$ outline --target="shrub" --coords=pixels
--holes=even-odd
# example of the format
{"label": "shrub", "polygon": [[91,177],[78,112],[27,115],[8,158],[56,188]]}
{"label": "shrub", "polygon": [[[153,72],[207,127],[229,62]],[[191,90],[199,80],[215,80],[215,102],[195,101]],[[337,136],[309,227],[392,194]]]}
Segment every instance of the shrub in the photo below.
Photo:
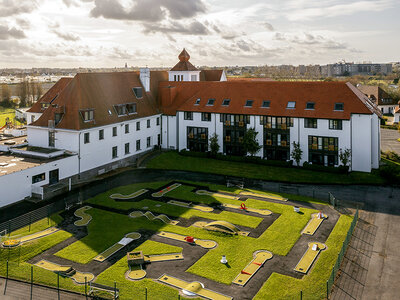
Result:
{"label": "shrub", "polygon": [[317,171],[334,173],[339,174],[344,174],[348,173],[349,167],[347,166],[332,167],[319,165],[311,164],[307,162],[306,162],[303,164],[303,168],[309,170]]}

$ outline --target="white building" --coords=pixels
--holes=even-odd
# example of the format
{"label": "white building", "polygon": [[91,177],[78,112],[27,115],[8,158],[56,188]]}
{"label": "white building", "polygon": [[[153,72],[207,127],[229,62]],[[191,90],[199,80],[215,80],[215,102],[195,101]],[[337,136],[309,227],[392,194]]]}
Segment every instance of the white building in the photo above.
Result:
{"label": "white building", "polygon": [[[168,149],[199,151],[209,151],[208,141],[213,134],[217,134],[221,152],[232,155],[244,155],[243,137],[249,128],[255,128],[261,149],[257,155],[266,159],[289,160],[293,142],[299,142],[303,153],[301,163],[307,162],[335,167],[341,163],[338,154],[340,149],[348,149],[352,151],[350,170],[369,172],[374,168],[378,168],[380,156],[379,121],[381,113],[369,99],[349,83],[331,82],[283,82],[248,80],[227,81],[224,70],[199,70],[189,62],[190,55],[183,49],[178,64],[168,72],[143,69],[138,72],[100,73],[77,74],[74,78],[62,79],[39,100],[27,113],[27,145],[3,146],[12,154],[0,155],[0,186],[4,195],[0,207],[34,195],[46,198],[46,191],[55,185],[71,186],[76,180],[88,178],[134,163],[142,155],[157,146]],[[19,177],[25,186],[16,192],[16,183]]]}

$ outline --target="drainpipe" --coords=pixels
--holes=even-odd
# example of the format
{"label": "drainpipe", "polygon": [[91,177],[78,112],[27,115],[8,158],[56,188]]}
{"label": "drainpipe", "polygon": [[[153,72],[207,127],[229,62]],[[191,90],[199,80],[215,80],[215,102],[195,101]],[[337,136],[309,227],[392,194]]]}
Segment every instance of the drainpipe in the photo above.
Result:
{"label": "drainpipe", "polygon": [[79,134],[78,145],[78,179],[82,178],[80,176],[80,168],[81,170],[80,166],[81,154],[80,143],[81,133],[82,133],[80,130]]}

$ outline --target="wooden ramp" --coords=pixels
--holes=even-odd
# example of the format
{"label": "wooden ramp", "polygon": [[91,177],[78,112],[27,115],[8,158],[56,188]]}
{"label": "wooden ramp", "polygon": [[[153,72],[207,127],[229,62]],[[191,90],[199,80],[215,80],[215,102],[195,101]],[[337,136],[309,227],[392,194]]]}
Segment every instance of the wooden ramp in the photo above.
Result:
{"label": "wooden ramp", "polygon": [[199,282],[187,282],[183,280],[164,274],[157,280],[161,282],[183,290],[204,298],[214,300],[230,300],[234,298],[224,295],[220,293],[207,289],[205,289],[203,284]]}
{"label": "wooden ramp", "polygon": [[254,253],[254,258],[241,272],[233,281],[233,283],[242,286],[244,286],[252,277],[263,265],[265,262],[273,257],[272,253],[269,252],[264,250],[262,250]]}
{"label": "wooden ramp", "polygon": [[[316,259],[319,254],[322,250],[326,249],[326,245],[322,243],[317,242],[313,242],[308,244],[308,248],[307,250],[296,266],[294,270],[301,273],[306,274],[311,267],[313,263]],[[313,250],[313,246],[314,248],[316,250]]]}

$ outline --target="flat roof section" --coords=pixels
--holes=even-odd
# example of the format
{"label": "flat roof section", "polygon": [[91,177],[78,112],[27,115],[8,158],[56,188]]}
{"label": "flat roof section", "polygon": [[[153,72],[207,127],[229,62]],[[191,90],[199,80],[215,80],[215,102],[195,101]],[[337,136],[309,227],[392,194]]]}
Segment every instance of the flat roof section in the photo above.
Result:
{"label": "flat roof section", "polygon": [[9,146],[14,146],[21,145],[27,143],[27,136],[20,136],[22,137],[8,138],[4,139],[0,139],[0,145]]}
{"label": "flat roof section", "polygon": [[0,176],[2,176],[16,172],[24,170],[38,166],[43,164],[47,161],[30,158],[20,157],[19,157],[12,155],[0,155]]}

